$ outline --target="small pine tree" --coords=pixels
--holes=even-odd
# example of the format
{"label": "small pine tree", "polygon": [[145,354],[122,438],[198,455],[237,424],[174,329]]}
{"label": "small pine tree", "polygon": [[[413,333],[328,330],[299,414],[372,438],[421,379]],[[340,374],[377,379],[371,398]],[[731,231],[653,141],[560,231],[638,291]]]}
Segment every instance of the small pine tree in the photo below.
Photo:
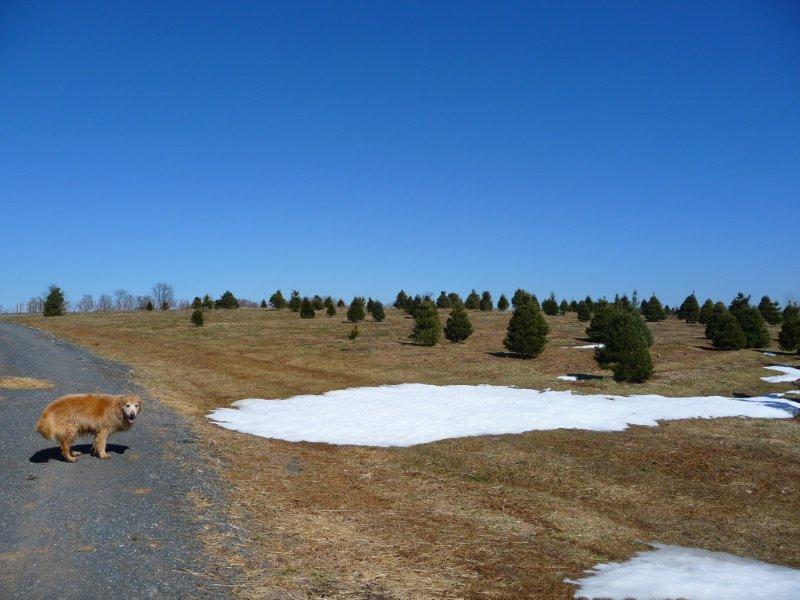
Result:
{"label": "small pine tree", "polygon": [[364,320],[366,315],[365,310],[365,301],[363,297],[355,296],[351,302],[347,312],[347,320],[351,322],[359,322]]}
{"label": "small pine tree", "polygon": [[382,322],[385,318],[385,314],[384,305],[379,301],[373,301],[372,308],[371,312],[369,311],[374,320],[378,322]]}
{"label": "small pine tree", "polygon": [[337,302],[336,304],[337,308],[344,308],[346,305],[343,299],[341,297]]}
{"label": "small pine tree", "polygon": [[301,306],[299,311],[301,319],[306,319],[315,318],[315,312],[314,307],[312,301],[308,297],[304,297],[301,301]]}
{"label": "small pine tree", "polygon": [[49,289],[48,294],[43,304],[43,313],[44,317],[61,316],[65,314],[65,299],[62,289],[55,285],[51,285]]}
{"label": "small pine tree", "polygon": [[714,304],[707,317],[705,333],[705,337],[709,339],[713,339],[719,319],[727,310],[726,306],[721,301]]}
{"label": "small pine tree", "polygon": [[700,308],[698,320],[699,324],[707,325],[712,312],[714,308],[714,302],[710,299],[706,299],[701,308]]}
{"label": "small pine tree", "polygon": [[782,312],[782,319],[789,318],[793,316],[800,316],[800,307],[797,303],[789,302]]}
{"label": "small pine tree", "polygon": [[463,342],[473,333],[473,329],[467,313],[462,303],[458,303],[453,306],[444,328],[444,336],[452,342]]}
{"label": "small pine tree", "polygon": [[497,307],[498,311],[505,312],[509,307],[509,302],[505,294],[501,294],[500,298],[498,300]]}
{"label": "small pine tree", "polygon": [[476,291],[473,289],[468,296],[464,304],[466,309],[473,310],[480,310],[480,298]]}
{"label": "small pine tree", "polygon": [[316,310],[323,310],[324,306],[324,303],[322,298],[318,295],[314,295],[311,301],[312,303],[312,307]]}
{"label": "small pine tree", "polygon": [[[605,305],[597,308],[592,317],[589,325],[586,330],[587,337],[590,341],[594,342],[605,343],[609,330],[611,321],[615,310],[613,306],[609,305]],[[579,319],[581,313],[579,311]]]}
{"label": "small pine tree", "polygon": [[400,310],[405,310],[408,302],[409,298],[405,291],[402,288],[397,294],[395,302],[393,303],[393,307]]}
{"label": "small pine tree", "polygon": [[[227,289],[216,302],[215,300],[215,308],[232,309],[239,309],[239,302],[232,293]],[[162,311],[164,308],[162,305]]]}
{"label": "small pine tree", "polygon": [[202,301],[203,308],[207,310],[214,309],[215,305],[214,301],[209,294],[205,294]]}
{"label": "small pine tree", "polygon": [[200,327],[204,325],[204,311],[199,308],[195,308],[192,313],[190,319],[191,323],[196,327]]}
{"label": "small pine tree", "polygon": [[283,310],[286,306],[286,301],[280,289],[279,289],[270,296],[269,301],[270,305],[277,310]]}
{"label": "small pine tree", "polygon": [[700,307],[697,299],[693,291],[693,293],[686,297],[678,310],[677,315],[678,317],[688,323],[694,323],[698,322],[700,315]]}
{"label": "small pine tree", "polygon": [[569,310],[569,304],[566,299],[563,299],[559,305],[559,313],[563,315],[564,314],[566,314]]}
{"label": "small pine tree", "polygon": [[588,305],[584,300],[577,303],[577,317],[580,322],[587,322],[592,318],[592,314]]}
{"label": "small pine tree", "polygon": [[357,325],[354,325],[352,329],[348,334],[348,339],[352,342],[352,346],[354,349],[356,340],[359,337],[360,333]]}
{"label": "small pine tree", "polygon": [[[660,300],[653,294],[650,299],[646,301],[642,301],[641,307],[642,313],[647,321],[652,322],[661,321],[666,318],[666,312]],[[620,304],[625,308],[625,304],[621,302]]]}
{"label": "small pine tree", "polygon": [[543,350],[547,342],[547,335],[551,329],[545,320],[537,303],[531,298],[526,301],[523,301],[516,306],[510,319],[504,344],[505,348],[512,352],[527,358],[537,357]]}
{"label": "small pine tree", "polygon": [[409,337],[421,346],[433,346],[441,339],[442,333],[442,329],[437,310],[433,302],[426,298],[425,300],[421,302],[414,315],[415,326]]}
{"label": "small pine tree", "polygon": [[745,334],[747,340],[745,348],[760,348],[769,346],[770,342],[770,335],[765,322],[758,308],[751,306],[737,311],[734,315]]}
{"label": "small pine tree", "polygon": [[780,324],[782,319],[781,313],[779,307],[779,303],[776,301],[774,302],[766,295],[761,298],[758,308],[762,315],[762,316],[767,323],[774,326]]}
{"label": "small pine tree", "polygon": [[292,290],[289,301],[287,303],[287,307],[293,312],[299,312],[302,303],[302,299],[298,290]]}
{"label": "small pine tree", "polygon": [[791,314],[783,319],[781,329],[778,338],[779,344],[782,350],[790,352],[800,348],[800,315],[795,314]]}
{"label": "small pine tree", "polygon": [[268,306],[266,300],[262,299],[261,303],[260,304],[260,308],[264,309],[268,308]]}
{"label": "small pine tree", "polygon": [[480,310],[486,312],[493,310],[493,300],[490,291],[483,291],[480,299],[479,306]]}
{"label": "small pine tree", "polygon": [[447,294],[446,291],[442,290],[439,296],[436,301],[436,307],[442,309],[447,309],[452,307],[452,304],[450,298]]}
{"label": "small pine tree", "polygon": [[369,297],[366,304],[366,310],[367,314],[371,314],[374,306],[374,302],[371,297]]}
{"label": "small pine tree", "polygon": [[549,316],[553,316],[557,315],[559,310],[557,301],[553,292],[549,297],[543,301],[541,307],[544,313]]}
{"label": "small pine tree", "polygon": [[419,294],[410,299],[406,302],[405,313],[409,315],[413,316],[421,304],[423,300]]}
{"label": "small pine tree", "polygon": [[[145,306],[145,310],[149,312],[151,312],[154,310],[154,306],[152,300],[148,300]],[[200,309],[200,307],[195,307],[194,306],[195,310]]]}
{"label": "small pine tree", "polygon": [[[193,300],[191,306],[192,309],[199,309],[203,308],[203,304],[201,298],[196,296]],[[148,304],[150,304],[151,308],[147,309],[146,307],[146,310],[152,310],[152,303],[149,299],[147,303]]]}
{"label": "small pine tree", "polygon": [[326,313],[328,317],[333,317],[336,313],[336,308],[333,300],[331,296],[327,296],[323,302]]}
{"label": "small pine tree", "polygon": [[512,307],[516,309],[517,307],[531,299],[533,295],[521,288],[518,288],[515,292],[512,297],[511,303]]}
{"label": "small pine tree", "polygon": [[713,345],[717,348],[731,350],[744,348],[747,343],[747,338],[736,317],[727,310],[724,311],[715,318],[712,340]]}
{"label": "small pine tree", "polygon": [[457,303],[462,303],[463,305],[463,302],[461,298],[458,293],[454,292],[450,292],[449,294],[448,292],[448,298],[450,302],[451,307],[455,305]]}
{"label": "small pine tree", "polygon": [[574,299],[570,301],[569,306],[569,311],[572,312],[577,312],[578,308],[578,302]]}
{"label": "small pine tree", "polygon": [[653,372],[653,365],[649,350],[650,340],[647,334],[647,328],[640,315],[635,311],[622,308],[610,309],[610,316],[605,337],[605,346],[595,350],[595,358],[602,367],[612,369],[615,381],[622,382],[641,383],[651,377]]}
{"label": "small pine tree", "polygon": [[[161,302],[161,307],[160,307],[162,311],[166,311],[169,310],[170,306],[169,302],[165,300]],[[238,307],[238,301],[237,303],[237,309]]]}

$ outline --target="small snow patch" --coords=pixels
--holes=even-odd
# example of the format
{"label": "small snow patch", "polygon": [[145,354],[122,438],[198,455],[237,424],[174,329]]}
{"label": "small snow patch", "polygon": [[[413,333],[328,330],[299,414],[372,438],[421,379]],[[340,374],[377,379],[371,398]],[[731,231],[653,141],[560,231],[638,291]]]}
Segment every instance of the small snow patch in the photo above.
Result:
{"label": "small snow patch", "polygon": [[767,352],[762,352],[763,355],[771,357],[775,357],[776,355],[775,353]]}
{"label": "small snow patch", "polygon": [[556,377],[558,378],[557,379],[565,381],[577,381],[579,377],[572,375],[560,375]]}
{"label": "small snow patch", "polygon": [[573,348],[578,349],[587,349],[600,348],[604,348],[605,344],[601,343],[597,343],[595,344],[590,344],[577,346],[573,346]]}
{"label": "small snow patch", "polygon": [[784,600],[797,600],[800,587],[800,570],[739,557],[725,553],[661,544],[652,544],[654,550],[639,552],[626,562],[598,564],[586,573],[590,575],[581,579],[564,581],[579,587],[575,593],[575,598],[602,598],[612,600],[634,599],[639,600],[661,600],[671,598],[684,598],[688,600],[751,600],[755,599]]}
{"label": "small snow patch", "polygon": [[784,373],[783,375],[761,377],[761,379],[770,383],[794,382],[795,381],[800,380],[800,369],[784,365],[775,365],[764,367],[765,369],[772,370]]}
{"label": "small snow patch", "polygon": [[234,402],[231,408],[218,408],[208,415],[209,419],[222,427],[263,437],[287,440],[375,446],[407,446],[458,437],[520,433],[528,431],[567,428],[601,431],[623,431],[630,425],[657,426],[659,420],[726,417],[791,418],[800,408],[800,403],[767,397],[734,399],[716,396],[672,398],[657,395],[615,396],[574,394],[570,391],[541,391],[500,386],[400,384],[388,386],[355,388],[333,391],[320,395],[297,396],[284,400],[245,399]]}

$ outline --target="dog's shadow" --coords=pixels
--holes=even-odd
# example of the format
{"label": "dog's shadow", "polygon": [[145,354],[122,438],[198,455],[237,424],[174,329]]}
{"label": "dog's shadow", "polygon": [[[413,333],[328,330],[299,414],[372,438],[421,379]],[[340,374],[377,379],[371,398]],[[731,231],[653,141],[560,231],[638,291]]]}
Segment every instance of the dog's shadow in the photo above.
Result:
{"label": "dog's shadow", "polygon": [[[66,462],[61,455],[59,446],[40,450],[34,453],[28,460],[33,463],[46,463],[52,460]],[[106,447],[107,452],[122,455],[130,448],[124,445],[108,443]],[[84,455],[90,455],[92,444],[81,444],[79,445],[73,445],[72,449],[80,452]]]}

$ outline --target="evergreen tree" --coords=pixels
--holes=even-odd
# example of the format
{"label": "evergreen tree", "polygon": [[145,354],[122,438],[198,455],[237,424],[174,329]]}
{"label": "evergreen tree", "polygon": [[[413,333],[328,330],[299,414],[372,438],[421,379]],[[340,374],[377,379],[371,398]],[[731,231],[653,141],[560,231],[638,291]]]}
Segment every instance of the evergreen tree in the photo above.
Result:
{"label": "evergreen tree", "polygon": [[375,321],[380,322],[385,319],[385,312],[383,304],[379,301],[373,301],[372,308],[369,312]]}
{"label": "evergreen tree", "polygon": [[565,298],[564,300],[562,300],[559,306],[559,313],[563,315],[569,312],[569,304]]}
{"label": "evergreen tree", "polygon": [[465,304],[465,308],[472,310],[480,310],[480,298],[475,289],[473,289],[467,297]]}
{"label": "evergreen tree", "polygon": [[761,298],[758,308],[766,322],[770,325],[777,325],[781,323],[782,317],[779,308],[779,303],[776,301],[774,302],[766,295]]}
{"label": "evergreen tree", "polygon": [[374,307],[374,302],[371,297],[369,297],[366,304],[366,312],[371,315]]}
{"label": "evergreen tree", "polygon": [[347,312],[347,320],[351,322],[359,322],[364,320],[366,315],[365,312],[365,301],[363,297],[355,296],[351,302]]}
{"label": "evergreen tree", "polygon": [[301,318],[304,319],[315,318],[315,312],[312,301],[308,297],[304,297],[301,301],[301,305],[299,313]]}
{"label": "evergreen tree", "polygon": [[493,300],[491,294],[488,290],[484,290],[482,294],[480,299],[479,306],[480,310],[486,312],[493,310]]}
{"label": "evergreen tree", "polygon": [[575,300],[574,299],[570,301],[569,306],[569,311],[572,312],[577,312],[579,303]]}
{"label": "evergreen tree", "polygon": [[402,310],[406,309],[409,299],[409,298],[405,291],[401,289],[398,293],[395,301],[393,304],[394,308]]}
{"label": "evergreen tree", "polygon": [[800,315],[800,307],[797,303],[789,302],[782,312],[782,319],[786,319],[791,317]]}
{"label": "evergreen tree", "polygon": [[283,310],[286,306],[286,301],[280,289],[279,289],[270,296],[269,301],[270,305],[277,310]]}
{"label": "evergreen tree", "polygon": [[215,305],[214,301],[209,294],[205,294],[202,301],[203,308],[207,310],[212,309],[213,309]]}
{"label": "evergreen tree", "polygon": [[544,313],[549,316],[553,316],[557,315],[559,310],[557,301],[553,292],[548,298],[543,301],[541,307]]}
{"label": "evergreen tree", "polygon": [[461,298],[458,293],[454,292],[450,292],[449,294],[448,292],[448,298],[450,302],[451,307],[455,305],[457,303],[463,303],[462,299]]}
{"label": "evergreen tree", "polygon": [[344,308],[346,305],[343,299],[341,297],[336,304],[337,308]]}
{"label": "evergreen tree", "polygon": [[[199,309],[203,308],[203,304],[201,298],[196,296],[193,300],[192,305],[191,303],[191,308],[195,309]],[[152,310],[152,303],[149,299],[147,303],[148,305],[149,303],[150,307],[151,308],[145,310]]]}
{"label": "evergreen tree", "polygon": [[729,312],[735,317],[744,333],[746,338],[745,348],[757,348],[768,346],[770,342],[770,337],[764,320],[760,312],[757,308],[750,305],[750,296],[745,296],[740,292],[737,296],[731,303],[729,307]]}
{"label": "evergreen tree", "polygon": [[505,294],[501,294],[500,298],[498,300],[497,307],[498,311],[504,312],[504,311],[508,310],[509,304],[509,302]]}
{"label": "evergreen tree", "polygon": [[444,336],[449,340],[453,342],[463,342],[473,333],[473,329],[467,313],[462,303],[458,303],[453,306],[444,328]]}
{"label": "evergreen tree", "polygon": [[510,319],[504,344],[505,348],[511,352],[529,358],[538,356],[544,349],[550,329],[542,314],[538,304],[533,302],[533,297],[519,303],[515,308]]}
{"label": "evergreen tree", "polygon": [[783,319],[781,330],[778,338],[781,349],[790,352],[800,348],[800,315],[795,314],[791,314]]}
{"label": "evergreen tree", "polygon": [[293,312],[299,312],[301,307],[302,301],[299,291],[295,290],[292,290],[290,298],[287,304],[288,308]]}
{"label": "evergreen tree", "polygon": [[635,311],[623,308],[611,309],[604,347],[595,349],[595,358],[602,367],[612,369],[615,381],[624,382],[640,383],[650,378],[653,372],[653,365],[649,350],[650,340],[646,334],[648,330],[640,315]]}
{"label": "evergreen tree", "polygon": [[[155,309],[151,300],[148,300],[145,306],[145,310],[149,312],[151,312]],[[199,309],[201,307],[195,307],[195,310]]]}
{"label": "evergreen tree", "polygon": [[191,323],[196,327],[200,327],[204,325],[204,311],[200,308],[195,308],[192,313],[190,319]]}
{"label": "evergreen tree", "polygon": [[653,294],[647,302],[642,301],[642,313],[647,321],[651,322],[664,320],[666,317],[666,312],[659,299]]}
{"label": "evergreen tree", "polygon": [[595,303],[589,295],[588,294],[584,300],[584,301],[589,309],[589,311],[593,313],[595,309]]}
{"label": "evergreen tree", "polygon": [[447,309],[452,307],[452,303],[446,291],[442,290],[439,296],[436,301],[436,307],[442,309]]}
{"label": "evergreen tree", "polygon": [[700,307],[697,299],[693,291],[693,293],[686,297],[678,310],[677,316],[681,319],[688,323],[694,323],[698,322],[700,314]]}
{"label": "evergreen tree", "polygon": [[43,313],[44,317],[61,316],[65,314],[65,298],[63,292],[59,286],[51,285],[49,289],[48,294],[43,304]]}
{"label": "evergreen tree", "polygon": [[414,314],[415,326],[409,337],[418,344],[424,346],[434,346],[441,338],[442,332],[442,328],[436,308],[432,301],[426,298],[419,306]]}
{"label": "evergreen tree", "polygon": [[531,299],[533,295],[521,288],[518,288],[512,297],[511,303],[513,308],[515,308]]}
{"label": "evergreen tree", "polygon": [[707,325],[712,312],[714,308],[714,303],[711,299],[707,299],[702,306],[699,313],[698,322],[702,324]]}
{"label": "evergreen tree", "polygon": [[[166,311],[169,310],[170,306],[169,302],[167,300],[163,300],[161,304],[161,309],[162,311]],[[236,307],[238,308],[238,301]]]}
{"label": "evergreen tree", "polygon": [[352,330],[348,333],[348,338],[352,343],[353,348],[355,347],[355,343],[357,338],[359,337],[360,333],[358,328],[357,325],[354,325]]}
{"label": "evergreen tree", "polygon": [[727,310],[718,315],[715,320],[712,341],[714,347],[728,350],[745,348],[747,342],[747,338],[736,317]]}
{"label": "evergreen tree", "polygon": [[580,322],[587,322],[592,318],[592,314],[585,300],[583,300],[577,303],[577,317]]}
{"label": "evergreen tree", "polygon": [[326,308],[326,313],[328,317],[332,317],[337,313],[335,305],[331,296],[327,296],[324,302],[325,310]]}
{"label": "evergreen tree", "polygon": [[260,308],[264,309],[268,308],[268,306],[266,300],[262,299],[261,303],[260,304]]}
{"label": "evergreen tree", "polygon": [[418,294],[413,297],[414,298],[409,298],[406,304],[404,309],[406,314],[413,316],[418,308],[422,302],[422,297]]}
{"label": "evergreen tree", "polygon": [[590,341],[594,342],[605,343],[609,330],[611,321],[615,310],[613,306],[609,305],[598,307],[592,317],[589,325],[586,331],[587,336]]}
{"label": "evergreen tree", "polygon": [[709,339],[713,339],[717,326],[718,321],[722,314],[726,313],[727,309],[723,302],[716,302],[713,306],[707,318],[705,333],[705,337]]}
{"label": "evergreen tree", "polygon": [[[232,293],[227,289],[215,303],[215,308],[230,309],[239,309],[239,302]],[[162,311],[164,308],[162,305]]]}
{"label": "evergreen tree", "polygon": [[311,301],[313,309],[316,310],[322,310],[324,307],[324,303],[322,298],[318,295],[314,295]]}

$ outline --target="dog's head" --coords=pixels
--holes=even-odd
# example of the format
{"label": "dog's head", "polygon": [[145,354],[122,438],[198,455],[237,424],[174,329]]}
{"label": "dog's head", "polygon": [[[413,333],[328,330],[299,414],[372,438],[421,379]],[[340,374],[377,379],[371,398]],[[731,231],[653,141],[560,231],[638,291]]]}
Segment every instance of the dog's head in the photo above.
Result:
{"label": "dog's head", "polygon": [[121,402],[121,407],[123,416],[128,423],[132,423],[140,412],[141,410],[141,400],[139,396],[133,395],[127,395],[122,397]]}

